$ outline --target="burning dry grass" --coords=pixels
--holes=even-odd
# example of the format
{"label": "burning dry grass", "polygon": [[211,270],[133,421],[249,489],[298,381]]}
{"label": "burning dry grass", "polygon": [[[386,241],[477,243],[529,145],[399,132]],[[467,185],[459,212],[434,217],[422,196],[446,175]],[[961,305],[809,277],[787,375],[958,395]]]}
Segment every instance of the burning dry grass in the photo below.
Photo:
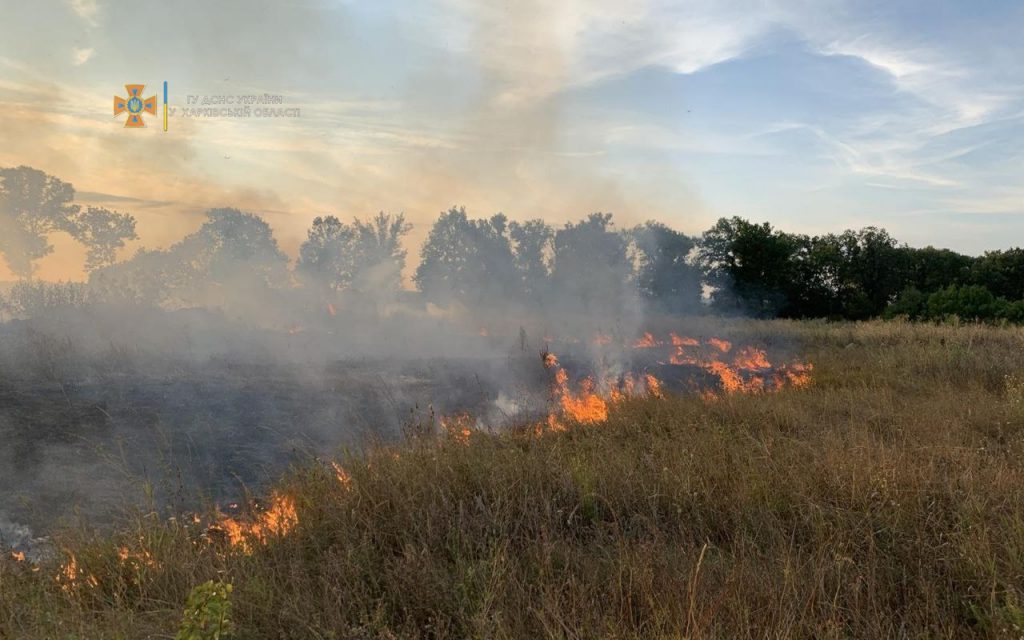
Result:
{"label": "burning dry grass", "polygon": [[[565,432],[536,434],[531,427],[499,435],[475,431],[466,417],[447,421],[438,435],[414,437],[398,448],[378,448],[336,463],[315,463],[284,480],[275,493],[287,507],[269,524],[275,501],[236,521],[251,532],[245,546],[210,534],[210,518],[167,520],[142,515],[112,536],[62,537],[58,546],[66,551],[34,573],[26,562],[0,558],[0,638],[173,636],[190,589],[209,580],[230,582],[238,638],[482,637],[504,638],[795,637],[1020,637],[1024,619],[1024,412],[1021,408],[1024,330],[882,324],[747,323],[728,332],[737,344],[791,341],[814,366],[813,385],[771,393],[729,394],[710,402],[700,397],[626,398],[611,405],[602,424],[567,421]],[[55,579],[73,556],[75,581]]]}

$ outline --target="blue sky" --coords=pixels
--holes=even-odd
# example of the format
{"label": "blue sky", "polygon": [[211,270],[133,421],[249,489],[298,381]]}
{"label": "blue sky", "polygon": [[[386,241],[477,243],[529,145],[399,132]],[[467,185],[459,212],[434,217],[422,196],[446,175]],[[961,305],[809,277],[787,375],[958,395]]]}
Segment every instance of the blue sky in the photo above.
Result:
{"label": "blue sky", "polygon": [[[264,214],[286,249],[293,252],[315,215],[369,216],[379,210],[404,211],[415,224],[412,254],[436,213],[456,203],[481,216],[501,211],[514,218],[542,217],[556,224],[597,210],[612,211],[623,225],[653,217],[694,234],[724,215],[738,215],[811,234],[874,224],[912,244],[945,246],[971,253],[1023,244],[1024,232],[1024,4],[1010,1],[932,2],[753,1],[479,2],[464,0],[353,2],[294,0],[290,2],[43,0],[5,8],[0,36],[0,165],[29,164],[73,182],[86,201],[130,211],[139,219],[140,246],[163,247],[195,228],[207,207],[234,205]],[[185,95],[280,94],[302,114],[293,119],[172,118],[166,134],[152,118],[146,131],[125,131],[111,113],[111,99],[127,83],[145,83],[154,94],[164,79],[171,85],[171,106],[185,107]],[[58,237],[58,250],[40,270],[45,278],[80,274],[81,251]]]}

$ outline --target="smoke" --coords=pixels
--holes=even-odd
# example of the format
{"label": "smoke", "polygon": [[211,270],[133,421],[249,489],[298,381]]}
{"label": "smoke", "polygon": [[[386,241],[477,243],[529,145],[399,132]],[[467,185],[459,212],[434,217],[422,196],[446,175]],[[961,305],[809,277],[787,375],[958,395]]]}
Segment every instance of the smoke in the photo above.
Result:
{"label": "smoke", "polygon": [[[619,22],[609,7],[591,13],[576,5],[451,2],[395,20],[384,43],[361,38],[367,16],[335,3],[206,3],[190,0],[154,20],[152,7],[88,4],[88,40],[75,44],[94,51],[77,78],[42,81],[62,74],[33,42],[16,43],[28,62],[0,61],[13,76],[0,90],[17,96],[0,116],[0,165],[29,164],[69,179],[79,188],[77,202],[127,210],[137,217],[139,239],[120,254],[121,263],[85,276],[83,250],[63,231],[50,236],[55,251],[38,261],[38,277],[86,281],[61,288],[36,283],[8,294],[0,333],[0,439],[0,516],[0,544],[23,544],[27,525],[44,531],[77,509],[103,522],[125,504],[155,500],[161,509],[192,509],[204,500],[223,503],[264,485],[292,462],[400,437],[404,427],[435,414],[469,411],[488,429],[533,419],[550,410],[550,376],[538,356],[553,345],[581,371],[619,376],[632,367],[626,345],[646,326],[649,304],[632,275],[636,266],[620,231],[649,218],[669,219],[702,208],[683,176],[660,162],[659,187],[625,176],[608,156],[609,136],[585,124],[588,114],[573,104],[573,93],[598,77],[580,33]],[[513,219],[541,219],[554,227],[551,240],[538,246],[541,278],[519,291],[524,272],[486,252],[487,277],[471,284],[468,296],[425,296],[408,289],[437,210],[454,202],[486,217],[511,205]],[[381,209],[405,213],[414,230],[403,239],[407,263],[379,262],[361,272],[359,292],[312,287],[291,265],[314,215],[365,216]],[[171,119],[172,131],[125,132],[109,118],[109,97],[127,82],[152,81],[157,66],[172,86],[171,106],[183,107],[186,94],[276,93],[303,111],[295,122]],[[585,212],[610,210],[620,226],[608,233],[584,222],[561,226]],[[391,55],[409,58],[387,87],[372,75],[392,64]],[[444,37],[426,42],[415,21],[445,22]],[[258,214],[257,220],[209,211],[225,204]],[[159,38],[162,66],[143,54]],[[392,287],[397,269],[406,276],[406,289]]]}
{"label": "smoke", "polygon": [[[120,255],[127,257],[140,246],[167,248],[200,222],[203,210],[229,204],[272,220],[283,250],[293,257],[309,223],[316,215],[367,216],[378,210],[403,211],[415,227],[408,244],[418,246],[437,210],[454,202],[486,215],[502,210],[515,217],[564,222],[581,212],[613,210],[623,224],[701,214],[703,206],[674,162],[650,155],[645,170],[626,172],[617,164],[618,142],[602,122],[614,115],[616,126],[631,126],[630,116],[581,106],[575,93],[618,69],[597,44],[632,12],[646,17],[647,7],[441,2],[375,16],[339,3],[201,3],[188,0],[166,11],[140,4],[116,8],[100,4],[81,45],[96,49],[81,73],[69,78],[46,47],[12,32],[12,48],[20,58],[0,60],[12,78],[0,91],[11,102],[0,115],[0,166],[26,163],[72,181],[92,204],[129,211],[137,217],[139,240]],[[110,114],[110,98],[128,82],[149,82],[148,92],[162,79],[169,79],[171,107],[184,108],[186,95],[280,94],[303,115],[291,121],[173,118],[167,135],[155,127],[127,133]],[[39,277],[83,280],[82,254],[67,238],[55,237],[56,251],[40,261]],[[156,40],[162,42],[158,61],[148,51]],[[643,34],[631,27],[629,41],[643,41]],[[69,17],[68,31],[82,27]],[[417,266],[413,251],[408,269]]]}
{"label": "smoke", "polygon": [[[424,294],[395,288],[400,258],[379,254],[355,280],[359,288],[339,291],[304,281],[277,247],[271,228],[258,218],[230,208],[208,211],[206,223],[166,250],[141,252],[133,258],[96,272],[88,283],[21,283],[4,297],[6,320],[0,327],[0,436],[6,444],[0,454],[0,514],[43,531],[79,510],[98,521],[109,521],[122,506],[155,500],[162,510],[196,509],[204,499],[223,504],[262,487],[293,462],[401,437],[406,426],[438,416],[468,411],[482,428],[498,428],[540,418],[550,410],[550,376],[539,356],[557,341],[581,371],[618,376],[631,369],[626,348],[644,324],[646,304],[637,288],[626,235],[607,226],[609,217],[593,217],[554,232],[551,251],[537,251],[540,275],[530,288],[516,289],[530,264],[509,253],[505,262],[487,254],[487,276],[472,281],[462,296]],[[493,234],[508,233],[503,222],[494,222]],[[610,336],[597,349],[594,336]]]}

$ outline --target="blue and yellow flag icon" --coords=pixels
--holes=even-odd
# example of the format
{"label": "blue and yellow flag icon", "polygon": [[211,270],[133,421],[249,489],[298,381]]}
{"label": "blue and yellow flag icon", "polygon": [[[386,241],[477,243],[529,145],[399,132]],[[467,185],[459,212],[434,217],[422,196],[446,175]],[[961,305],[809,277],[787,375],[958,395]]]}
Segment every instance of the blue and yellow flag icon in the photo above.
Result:
{"label": "blue and yellow flag icon", "polygon": [[126,84],[125,87],[128,93],[128,98],[114,97],[114,107],[113,112],[116,117],[125,111],[129,114],[124,126],[128,128],[140,128],[145,126],[142,116],[143,111],[152,115],[156,115],[156,107],[157,99],[155,95],[145,99],[141,97],[145,84]]}

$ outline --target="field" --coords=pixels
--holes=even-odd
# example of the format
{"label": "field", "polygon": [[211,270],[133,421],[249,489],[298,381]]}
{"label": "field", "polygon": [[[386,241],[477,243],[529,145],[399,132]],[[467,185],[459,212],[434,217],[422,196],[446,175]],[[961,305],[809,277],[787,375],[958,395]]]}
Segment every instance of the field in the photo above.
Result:
{"label": "field", "polygon": [[[631,399],[616,403],[606,421],[540,434],[532,424],[499,433],[435,429],[433,422],[407,426],[408,438],[297,465],[262,502],[270,508],[211,525],[213,514],[169,519],[153,510],[126,511],[111,534],[73,526],[53,537],[54,556],[38,563],[0,558],[0,638],[175,638],[187,611],[216,619],[237,638],[739,638],[1024,637],[1024,329],[978,326],[754,321],[729,324],[726,333],[737,342],[788,344],[815,367],[810,387],[766,393]],[[212,638],[212,618],[204,631],[181,638]],[[212,580],[217,593],[194,588]]]}

